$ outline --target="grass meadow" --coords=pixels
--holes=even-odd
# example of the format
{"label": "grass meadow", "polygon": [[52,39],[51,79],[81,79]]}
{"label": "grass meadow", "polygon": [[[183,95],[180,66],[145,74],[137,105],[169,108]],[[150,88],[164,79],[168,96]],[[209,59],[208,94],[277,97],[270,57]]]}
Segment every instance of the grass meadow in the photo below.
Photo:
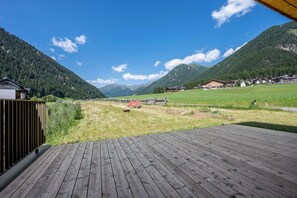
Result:
{"label": "grass meadow", "polygon": [[168,105],[183,104],[190,104],[210,106],[224,107],[228,107],[232,108],[241,107],[245,108],[250,106],[251,102],[256,99],[258,107],[266,107],[266,100],[269,107],[297,107],[297,84],[281,84],[279,85],[266,85],[250,86],[242,88],[232,88],[220,89],[204,90],[200,89],[194,90],[189,90],[181,92],[166,93],[158,94],[154,94],[124,97],[119,97],[122,98],[134,99],[157,98],[168,98]]}
{"label": "grass meadow", "polygon": [[265,126],[264,128],[271,126],[275,129],[284,130],[289,128],[293,133],[297,128],[297,113],[257,109],[248,110],[234,109],[225,109],[205,107],[177,107],[169,106],[165,107],[159,106],[143,106],[139,109],[133,109],[128,113],[124,113],[123,109],[126,105],[118,103],[91,101],[81,101],[82,118],[79,120],[62,135],[53,136],[48,138],[48,143],[54,145],[79,142],[91,141],[132,136],[136,136],[148,134],[198,128],[202,128],[227,124],[242,124],[254,126]]}

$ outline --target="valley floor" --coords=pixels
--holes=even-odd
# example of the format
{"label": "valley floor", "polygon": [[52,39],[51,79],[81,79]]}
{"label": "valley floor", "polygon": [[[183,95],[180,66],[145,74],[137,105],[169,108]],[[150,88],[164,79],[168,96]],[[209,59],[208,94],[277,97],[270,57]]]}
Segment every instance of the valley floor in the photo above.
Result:
{"label": "valley floor", "polygon": [[75,126],[71,127],[67,133],[46,140],[52,145],[100,140],[134,136],[157,133],[209,127],[236,123],[250,126],[254,126],[292,132],[297,132],[297,112],[292,112],[257,109],[246,110],[234,109],[224,109],[204,107],[174,107],[152,106],[143,106],[139,109],[133,109],[128,113],[122,112],[126,105],[118,103],[91,101],[82,101],[81,105],[83,117]]}

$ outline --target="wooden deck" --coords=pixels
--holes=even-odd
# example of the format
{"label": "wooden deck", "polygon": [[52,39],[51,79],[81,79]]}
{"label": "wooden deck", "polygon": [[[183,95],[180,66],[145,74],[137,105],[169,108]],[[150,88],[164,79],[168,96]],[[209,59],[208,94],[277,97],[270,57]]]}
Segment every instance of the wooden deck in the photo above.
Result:
{"label": "wooden deck", "polygon": [[266,197],[272,198],[279,197],[297,197],[297,134],[287,133],[234,125],[202,129],[143,136],[94,142],[72,144],[52,147],[0,193],[0,198],[9,197],[100,197],[181,197]]}

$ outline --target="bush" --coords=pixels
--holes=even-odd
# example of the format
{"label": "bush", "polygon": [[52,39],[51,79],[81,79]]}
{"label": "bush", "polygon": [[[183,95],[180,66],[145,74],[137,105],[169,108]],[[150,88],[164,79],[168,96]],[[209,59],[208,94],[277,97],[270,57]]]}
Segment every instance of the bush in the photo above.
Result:
{"label": "bush", "polygon": [[57,102],[58,98],[58,97],[52,95],[49,95],[42,97],[42,100],[45,102]]}
{"label": "bush", "polygon": [[34,95],[33,98],[32,96],[30,100],[33,101],[44,101],[42,99],[37,97],[37,96]]}
{"label": "bush", "polygon": [[48,108],[47,127],[47,141],[50,143],[54,143],[55,139],[68,134],[69,129],[77,123],[77,120],[81,119],[83,117],[82,114],[80,103],[71,101],[64,101],[62,102],[58,102],[54,104],[47,107]]}

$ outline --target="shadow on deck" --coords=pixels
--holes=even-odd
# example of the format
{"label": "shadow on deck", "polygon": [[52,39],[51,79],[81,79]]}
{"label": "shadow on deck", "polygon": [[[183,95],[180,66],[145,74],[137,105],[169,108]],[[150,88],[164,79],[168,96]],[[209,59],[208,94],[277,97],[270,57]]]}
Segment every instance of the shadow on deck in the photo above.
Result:
{"label": "shadow on deck", "polygon": [[276,124],[267,123],[257,122],[242,122],[237,124],[241,125],[255,127],[267,129],[282,131],[286,132],[297,133],[297,126],[292,126]]}
{"label": "shadow on deck", "polygon": [[30,166],[0,193],[0,197],[71,197],[100,197],[104,196],[111,197],[234,197],[238,196],[253,197],[293,197],[297,195],[297,134],[273,132],[269,130],[237,125],[224,126],[168,133],[84,143],[71,144],[52,147]]}

